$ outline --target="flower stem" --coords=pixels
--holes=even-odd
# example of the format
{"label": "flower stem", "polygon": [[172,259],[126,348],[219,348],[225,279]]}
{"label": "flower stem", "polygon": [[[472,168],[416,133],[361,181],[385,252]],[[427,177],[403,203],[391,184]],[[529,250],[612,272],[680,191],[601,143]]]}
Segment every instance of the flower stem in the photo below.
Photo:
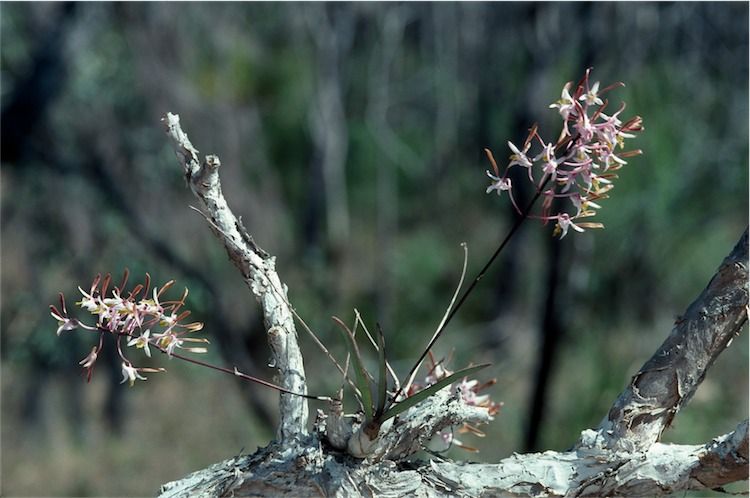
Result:
{"label": "flower stem", "polygon": [[480,280],[483,278],[490,267],[507,244],[523,223],[528,217],[534,205],[541,195],[546,185],[549,181],[549,176],[537,190],[534,196],[520,216],[515,222],[503,240],[463,294],[426,347],[405,378],[405,380],[401,387],[391,399],[389,406],[396,401],[403,391],[404,387],[422,362],[443,332],[449,323],[474,289]]}
{"label": "flower stem", "polygon": [[163,353],[175,358],[204,367],[212,369],[245,379],[253,382],[276,390],[283,393],[298,396],[309,399],[320,400],[327,400],[331,398],[293,392],[282,387],[262,379],[239,372],[237,369],[231,370],[227,368],[215,365],[175,353],[169,353],[163,348],[155,344],[151,344]]}
{"label": "flower stem", "polygon": [[[298,396],[308,399],[323,401],[327,401],[331,398],[324,396],[318,396],[294,392],[272,383],[256,377],[243,373],[236,369],[231,369],[215,365],[179,354],[174,352],[170,353],[164,348],[154,343],[149,344],[156,348],[162,353],[172,357],[197,365],[225,373],[274,389],[282,393]],[[122,332],[115,332],[118,337],[118,350],[119,348],[119,341],[121,337],[133,337],[133,335]],[[123,355],[120,349],[120,355],[124,361],[128,361]],[[105,329],[98,329],[102,332],[109,332]]]}

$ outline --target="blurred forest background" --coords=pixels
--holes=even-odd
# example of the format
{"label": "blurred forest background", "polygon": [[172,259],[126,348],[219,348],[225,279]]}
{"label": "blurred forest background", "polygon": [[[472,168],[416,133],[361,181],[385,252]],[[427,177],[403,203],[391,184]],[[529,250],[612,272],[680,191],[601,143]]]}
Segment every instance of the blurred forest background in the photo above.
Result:
{"label": "blurred forest background", "polygon": [[[508,199],[486,194],[484,146],[507,158],[507,139],[519,144],[534,121],[549,139],[560,133],[559,115],[546,107],[558,98],[563,85],[593,66],[593,81],[627,83],[608,96],[614,106],[627,101],[625,116],[643,115],[646,131],[630,143],[645,153],[631,160],[599,215],[607,229],[553,240],[550,228],[528,222],[450,326],[435,351],[439,358],[453,352],[453,367],[489,360],[488,377],[498,377],[491,394],[506,404],[484,439],[463,437],[479,454],[450,449],[450,457],[491,461],[528,449],[566,449],[583,429],[596,425],[634,372],[655,350],[737,241],[748,221],[748,3],[75,3],[1,3],[2,130],[2,491],[4,495],[152,496],[159,485],[214,462],[265,445],[274,434],[278,394],[217,373],[157,357],[136,366],[167,366],[169,370],[131,388],[124,386],[113,347],[87,385],[77,364],[93,346],[86,334],[67,333],[58,339],[48,307],[62,290],[71,305],[97,272],[151,274],[157,283],[173,279],[190,289],[189,306],[212,342],[209,359],[268,379],[273,376],[259,313],[254,300],[201,217],[187,207],[197,203],[188,190],[159,120],[167,111],[177,113],[198,150],[221,156],[225,196],[263,249],[278,256],[278,268],[296,308],[336,354],[344,351],[329,316],[351,320],[356,306],[369,324],[382,323],[396,369],[403,375],[439,321],[460,275],[463,240],[469,245],[469,278],[476,273],[514,220]],[[731,429],[748,414],[748,338],[745,332],[721,358],[666,437],[667,441],[699,444]],[[305,334],[300,333],[312,393],[332,393],[340,379]]]}

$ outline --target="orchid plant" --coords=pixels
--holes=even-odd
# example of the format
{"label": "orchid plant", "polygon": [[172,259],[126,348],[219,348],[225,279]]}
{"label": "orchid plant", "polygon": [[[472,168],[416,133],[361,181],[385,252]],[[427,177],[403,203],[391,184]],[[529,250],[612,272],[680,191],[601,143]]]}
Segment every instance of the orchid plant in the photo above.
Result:
{"label": "orchid plant", "polygon": [[187,346],[194,343],[209,344],[208,339],[189,335],[203,329],[203,322],[184,323],[191,313],[187,310],[181,311],[188,295],[187,287],[179,300],[164,300],[164,294],[176,283],[172,279],[160,287],[151,288],[151,276],[147,273],[143,282],[126,291],[129,273],[126,268],[121,284],[110,289],[111,275],[96,275],[88,291],[78,288],[83,298],[75,304],[95,317],[95,323],[86,323],[69,315],[64,294],[59,295],[60,308],[50,305],[51,316],[58,321],[57,336],[64,332],[79,329],[98,334],[98,342],[86,357],[79,362],[85,372],[87,380],[91,380],[96,362],[105,346],[105,338],[111,338],[114,342],[121,364],[123,378],[121,383],[129,382],[131,388],[137,380],[147,380],[143,373],[165,372],[165,368],[135,367],[127,354],[127,348],[141,349],[147,357],[151,358],[151,347],[168,356],[229,374],[287,393],[314,399],[328,399],[293,392],[259,378],[242,373],[236,368],[231,369],[215,365],[180,354],[176,350],[199,354],[208,352],[206,346]]}
{"label": "orchid plant", "polygon": [[[507,166],[501,171],[491,151],[484,149],[492,169],[485,172],[491,181],[485,193],[507,194],[519,218],[454,306],[463,283],[467,259],[466,246],[461,279],[442,320],[402,383],[387,360],[384,333],[377,327],[377,338],[372,336],[357,312],[353,328],[334,316],[334,321],[342,331],[349,352],[344,368],[328,351],[291,307],[292,312],[342,374],[350,386],[364,416],[361,434],[365,434],[368,441],[376,440],[383,422],[400,414],[443,389],[457,383],[457,392],[465,404],[487,409],[490,417],[498,412],[501,405],[478,393],[493,384],[495,380],[483,383],[468,377],[489,365],[475,365],[453,372],[446,369],[444,362],[434,362],[432,348],[452,319],[523,222],[529,218],[555,224],[553,234],[564,238],[571,229],[576,232],[603,227],[601,223],[590,221],[613,188],[617,173],[626,163],[625,159],[640,154],[641,150],[623,150],[625,141],[642,129],[642,119],[637,116],[623,122],[620,117],[626,107],[623,103],[612,115],[604,113],[609,103],[601,97],[623,84],[617,83],[600,90],[599,82],[589,84],[590,68],[574,87],[570,81],[563,88],[560,99],[548,106],[558,111],[563,121],[561,133],[556,141],[544,141],[534,124],[521,147],[508,142],[511,153]],[[335,398],[296,393],[264,380],[228,368],[212,365],[177,352],[206,353],[206,346],[187,346],[194,343],[207,344],[208,340],[190,335],[204,328],[201,322],[183,323],[191,313],[183,309],[188,293],[187,288],[179,300],[166,300],[164,296],[175,281],[151,289],[150,275],[146,274],[145,281],[126,291],[128,275],[127,269],[121,284],[110,289],[111,277],[97,275],[87,292],[79,287],[82,298],[76,304],[94,316],[94,323],[86,323],[68,315],[64,296],[60,293],[60,307],[50,306],[52,317],[58,321],[57,335],[77,328],[98,334],[98,342],[80,363],[89,381],[107,336],[113,339],[121,361],[123,380],[132,386],[136,380],[147,380],[143,373],[162,372],[164,368],[136,367],[126,353],[129,348],[141,349],[147,357],[151,357],[151,348],[173,357],[242,378],[282,392],[312,399],[342,402],[343,391]],[[515,167],[525,168],[527,179],[536,193],[524,210],[517,203],[509,171]],[[355,335],[360,325],[378,356],[378,376],[373,376],[367,370]],[[430,366],[423,382],[415,381],[416,373],[429,354]],[[438,434],[445,442],[472,449],[455,439],[452,431]],[[482,436],[476,427],[464,426],[458,430]],[[531,212],[540,196],[544,199],[538,212]],[[355,374],[348,373],[350,360]],[[389,390],[389,376],[393,385]]]}
{"label": "orchid plant", "polygon": [[86,372],[87,381],[91,379],[96,362],[104,346],[105,335],[114,336],[117,351],[122,363],[123,383],[128,381],[132,387],[136,380],[147,380],[142,372],[160,372],[165,370],[144,367],[136,368],[127,356],[122,343],[143,350],[147,357],[151,357],[151,346],[173,357],[177,348],[196,353],[206,353],[206,347],[186,347],[185,343],[207,343],[207,339],[188,336],[191,332],[200,331],[204,326],[201,322],[182,323],[190,315],[189,311],[178,312],[184,305],[188,293],[187,288],[179,300],[161,302],[162,296],[175,282],[170,280],[160,288],[155,286],[152,293],[150,287],[150,275],[146,275],[145,281],[126,293],[125,288],[130,273],[126,270],[121,284],[112,288],[111,293],[107,293],[112,277],[108,274],[103,278],[98,274],[94,279],[88,292],[79,287],[82,299],[75,303],[96,318],[96,323],[88,324],[69,316],[64,296],[60,293],[60,309],[50,305],[52,317],[58,321],[57,336],[63,332],[80,328],[98,334],[98,343],[80,363]]}
{"label": "orchid plant", "polygon": [[[492,183],[485,192],[507,193],[516,212],[520,215],[555,223],[554,234],[564,238],[572,227],[573,231],[582,232],[587,228],[604,228],[602,223],[588,221],[575,221],[593,217],[601,206],[597,203],[606,198],[614,186],[613,182],[617,177],[616,172],[628,163],[624,159],[641,154],[641,150],[617,151],[624,148],[626,139],[634,138],[633,132],[642,131],[642,118],[636,116],[623,123],[619,117],[625,109],[624,102],[611,116],[605,113],[608,102],[602,100],[602,96],[609,91],[624,84],[617,83],[600,90],[600,82],[589,85],[590,68],[571,94],[570,89],[573,82],[568,82],[563,88],[560,99],[548,107],[557,109],[563,120],[563,128],[558,140],[554,143],[543,140],[534,126],[520,149],[509,140],[508,145],[511,151],[510,160],[502,175],[491,151],[485,148],[492,170],[486,172]],[[512,184],[507,172],[515,165],[527,169],[529,181],[537,193],[543,196],[541,214],[524,214],[514,198]],[[563,199],[569,201],[565,210],[552,213],[554,199]],[[537,155],[531,154],[530,150],[536,143],[541,149]]]}

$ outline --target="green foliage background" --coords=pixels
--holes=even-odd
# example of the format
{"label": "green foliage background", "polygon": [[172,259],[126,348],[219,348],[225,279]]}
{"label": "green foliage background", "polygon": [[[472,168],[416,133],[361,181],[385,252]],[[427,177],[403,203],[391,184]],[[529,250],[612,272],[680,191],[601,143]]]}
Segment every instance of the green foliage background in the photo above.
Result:
{"label": "green foliage background", "polygon": [[[669,333],[674,320],[700,292],[748,223],[748,5],[744,3],[187,3],[1,3],[2,155],[2,493],[12,495],[56,496],[151,495],[162,483],[241,451],[250,452],[272,438],[276,394],[210,372],[156,359],[171,370],[131,389],[120,386],[116,362],[100,368],[90,386],[82,382],[76,364],[91,348],[88,337],[69,334],[57,339],[47,307],[62,290],[70,302],[97,272],[149,274],[161,282],[174,278],[191,290],[189,306],[214,344],[211,360],[246,367],[271,378],[256,304],[201,218],[187,208],[196,202],[188,192],[158,119],[168,111],[177,113],[198,150],[220,155],[226,196],[258,243],[275,256],[297,310],[338,355],[344,350],[329,316],[351,319],[356,306],[369,323],[382,323],[395,367],[404,374],[439,321],[460,273],[462,240],[469,244],[469,275],[477,271],[513,221],[507,200],[485,195],[483,146],[504,158],[507,139],[518,143],[534,121],[550,139],[559,133],[558,114],[547,108],[567,80],[577,80],[590,65],[595,80],[628,84],[610,95],[613,105],[627,101],[626,115],[641,114],[647,130],[633,142],[645,155],[632,159],[600,213],[607,230],[570,235],[560,243],[559,317],[565,331],[554,365],[538,447],[561,450],[574,442],[579,431],[597,424],[628,379]],[[494,461],[521,449],[547,291],[546,272],[551,262],[550,228],[528,224],[455,320],[434,353],[439,357],[453,353],[453,366],[491,361],[492,397],[506,403],[484,440],[464,440],[482,451],[475,456],[451,449],[449,456]],[[699,443],[730,430],[748,414],[747,381],[748,350],[745,332],[716,364],[696,396],[666,436],[670,442]],[[311,393],[330,393],[341,380],[309,340],[302,335]]]}

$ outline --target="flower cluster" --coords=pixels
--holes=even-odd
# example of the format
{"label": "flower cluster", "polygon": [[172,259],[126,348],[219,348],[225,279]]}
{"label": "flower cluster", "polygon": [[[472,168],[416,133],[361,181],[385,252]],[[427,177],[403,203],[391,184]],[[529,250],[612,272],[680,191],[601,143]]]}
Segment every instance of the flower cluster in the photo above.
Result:
{"label": "flower cluster", "polygon": [[66,307],[64,296],[60,293],[60,309],[50,305],[52,317],[58,321],[57,336],[65,331],[81,329],[99,333],[99,342],[80,362],[90,380],[97,360],[103,348],[105,335],[114,336],[118,354],[122,362],[123,383],[128,381],[132,387],[136,380],[147,380],[141,373],[165,371],[161,368],[134,367],[123,351],[122,342],[126,340],[126,346],[142,349],[146,356],[151,357],[151,346],[170,356],[174,355],[175,348],[196,353],[206,353],[205,347],[185,347],[185,343],[193,342],[207,343],[207,339],[187,337],[189,333],[203,329],[200,322],[182,323],[190,314],[188,310],[181,311],[188,293],[186,288],[180,300],[173,301],[160,301],[163,295],[175,282],[170,280],[160,288],[150,288],[150,277],[147,273],[145,281],[128,292],[124,290],[129,277],[126,269],[121,285],[113,288],[107,293],[111,278],[108,273],[103,279],[100,274],[95,277],[88,292],[78,287],[83,297],[76,304],[96,317],[96,324],[87,324],[69,316]]}
{"label": "flower cluster", "polygon": [[[477,406],[487,410],[491,418],[499,412],[504,403],[493,401],[488,394],[478,394],[482,391],[496,383],[496,378],[482,383],[475,379],[463,378],[456,388],[460,395],[463,402],[470,406]],[[451,375],[454,373],[444,367],[445,361],[436,362],[430,352],[429,358],[431,366],[423,382],[411,384],[406,396],[410,396],[430,386]],[[453,427],[436,434],[436,438],[441,440],[447,447],[456,446],[468,451],[476,452],[475,448],[468,446],[455,437]],[[467,423],[463,423],[458,429],[458,433],[470,433],[483,438],[485,434],[477,428]]]}
{"label": "flower cluster", "polygon": [[[532,218],[555,222],[554,234],[564,238],[570,228],[581,233],[587,228],[603,228],[601,223],[576,221],[594,216],[601,200],[607,198],[617,176],[615,172],[626,164],[625,158],[640,154],[640,150],[622,151],[625,140],[634,137],[633,132],[642,131],[642,120],[638,115],[623,123],[619,117],[625,108],[624,102],[612,115],[604,114],[608,103],[600,97],[608,91],[623,84],[618,83],[599,90],[599,82],[589,85],[589,69],[571,94],[571,81],[564,86],[560,99],[548,107],[557,109],[563,120],[563,130],[556,143],[543,141],[534,126],[521,148],[508,141],[511,152],[510,161],[502,176],[491,151],[485,149],[493,171],[486,171],[492,182],[485,192],[507,192],[516,211],[522,216],[526,215],[518,206],[513,196],[513,186],[507,172],[514,166],[526,168],[529,180],[538,194],[543,197],[541,214],[528,214]],[[566,201],[562,210],[554,212],[556,198]],[[529,151],[535,143],[542,147],[539,153],[533,154]]]}

